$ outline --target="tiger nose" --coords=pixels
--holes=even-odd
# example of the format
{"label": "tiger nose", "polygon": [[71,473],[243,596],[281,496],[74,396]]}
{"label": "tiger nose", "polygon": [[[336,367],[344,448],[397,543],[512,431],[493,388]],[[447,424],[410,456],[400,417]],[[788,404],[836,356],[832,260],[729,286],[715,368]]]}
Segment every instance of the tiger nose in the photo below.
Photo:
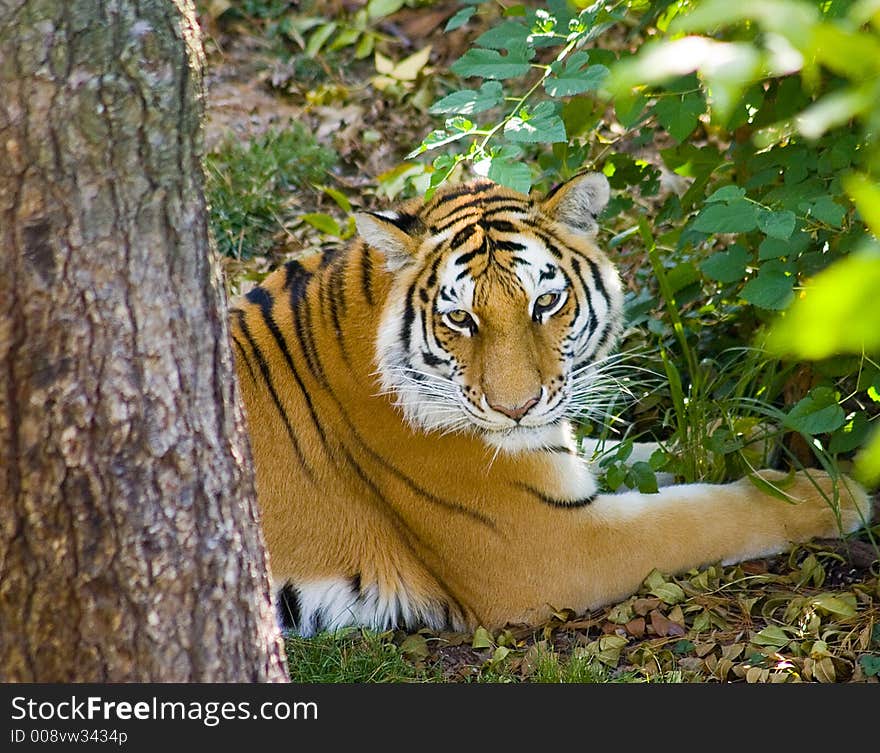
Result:
{"label": "tiger nose", "polygon": [[514,420],[519,420],[534,406],[539,402],[540,395],[536,395],[523,404],[517,407],[513,407],[497,404],[489,404],[492,409],[509,417]]}

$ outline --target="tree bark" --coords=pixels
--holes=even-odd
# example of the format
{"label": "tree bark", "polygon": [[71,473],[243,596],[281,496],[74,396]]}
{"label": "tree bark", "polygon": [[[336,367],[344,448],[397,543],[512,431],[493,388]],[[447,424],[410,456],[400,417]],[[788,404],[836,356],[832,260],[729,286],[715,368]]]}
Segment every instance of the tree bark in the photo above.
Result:
{"label": "tree bark", "polygon": [[209,243],[202,171],[203,59],[192,0],[0,0],[0,237],[4,246],[0,274],[0,681],[68,682],[73,681],[275,681],[287,678],[271,602],[248,447],[227,336],[225,295]]}

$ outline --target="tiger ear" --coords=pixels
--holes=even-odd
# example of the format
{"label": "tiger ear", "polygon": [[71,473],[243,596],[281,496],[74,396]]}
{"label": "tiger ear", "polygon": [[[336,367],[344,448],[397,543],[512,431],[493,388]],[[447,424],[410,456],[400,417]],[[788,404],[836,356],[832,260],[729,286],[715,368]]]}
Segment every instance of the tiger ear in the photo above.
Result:
{"label": "tiger ear", "polygon": [[605,174],[594,172],[579,174],[549,193],[541,205],[541,209],[544,214],[558,222],[564,224],[577,233],[594,236],[598,230],[596,219],[608,203],[610,196],[610,187]]}
{"label": "tiger ear", "polygon": [[[388,211],[386,212],[360,212],[355,215],[355,222],[359,234],[367,243],[385,256],[386,266],[389,271],[395,271],[403,267],[412,259],[417,248],[417,241],[403,229],[413,224],[410,217],[405,218],[396,212]],[[410,222],[404,222],[406,218]]]}

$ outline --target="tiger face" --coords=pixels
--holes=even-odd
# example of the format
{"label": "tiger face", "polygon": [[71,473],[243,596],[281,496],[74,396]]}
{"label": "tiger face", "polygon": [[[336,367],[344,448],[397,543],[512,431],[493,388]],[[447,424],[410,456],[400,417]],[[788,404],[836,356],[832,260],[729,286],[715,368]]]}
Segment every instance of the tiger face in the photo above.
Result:
{"label": "tiger face", "polygon": [[609,194],[608,182],[602,174],[585,174],[570,181],[541,201],[481,179],[437,193],[429,203],[409,203],[397,212],[358,215],[358,230],[366,242],[383,253],[394,278],[378,328],[376,349],[379,380],[383,390],[392,395],[410,423],[425,430],[480,432],[489,444],[507,450],[528,449],[558,443],[556,428],[582,408],[579,395],[589,383],[591,368],[613,347],[621,325],[622,289],[613,264],[595,245],[596,215],[605,207]]}

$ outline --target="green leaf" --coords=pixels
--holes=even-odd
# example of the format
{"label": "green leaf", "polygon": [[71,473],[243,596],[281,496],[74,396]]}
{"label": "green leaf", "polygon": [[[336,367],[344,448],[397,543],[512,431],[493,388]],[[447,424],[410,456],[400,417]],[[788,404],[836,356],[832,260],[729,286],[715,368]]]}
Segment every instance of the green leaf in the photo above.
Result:
{"label": "green leaf", "polygon": [[638,461],[633,464],[631,469],[636,483],[636,487],[641,493],[650,494],[658,493],[658,484],[653,469],[649,463],[642,461]]}
{"label": "green leaf", "polygon": [[739,233],[753,231],[757,226],[756,208],[754,204],[743,199],[738,199],[725,203],[715,202],[703,207],[693,224],[693,229],[703,232],[714,233]]}
{"label": "green leaf", "polygon": [[846,213],[845,209],[834,201],[830,196],[821,196],[810,204],[806,206],[807,211],[817,220],[836,228],[840,228]]}
{"label": "green leaf", "polygon": [[870,425],[867,416],[863,411],[854,415],[852,419],[835,431],[831,438],[828,449],[830,453],[844,453],[853,451],[864,443],[870,432]]}
{"label": "green leaf", "polygon": [[496,50],[508,50],[512,47],[527,45],[530,32],[522,22],[508,20],[490,29],[481,35],[475,40],[474,44],[480,47]]}
{"label": "green leaf", "polygon": [[331,22],[318,27],[309,37],[308,41],[304,50],[304,54],[308,57],[313,57],[317,55],[321,48],[336,30],[337,26],[336,22]]}
{"label": "green leaf", "polygon": [[487,79],[506,79],[522,76],[528,73],[531,67],[528,61],[532,57],[528,53],[527,49],[523,47],[510,50],[509,54],[505,57],[495,50],[476,48],[469,51],[451,66],[451,71],[464,78],[477,76]]}
{"label": "green leaf", "polygon": [[810,245],[810,236],[806,233],[798,231],[793,234],[789,239],[783,240],[767,236],[760,244],[758,258],[762,261],[772,259],[776,259],[784,256],[791,257],[796,257],[805,249]]}
{"label": "green leaf", "polygon": [[490,648],[495,645],[494,640],[491,634],[488,630],[481,626],[475,630],[472,641],[472,648],[477,649],[486,648]]}
{"label": "green leaf", "polygon": [[684,591],[677,584],[669,582],[665,582],[651,589],[650,593],[659,598],[665,603],[669,605],[673,605],[683,602],[685,599]]}
{"label": "green leaf", "polygon": [[880,655],[865,654],[859,657],[859,662],[865,675],[869,677],[872,677],[880,675]]}
{"label": "green leaf", "polygon": [[811,436],[834,431],[842,426],[845,421],[845,414],[838,402],[838,396],[833,390],[827,387],[816,387],[796,404],[784,419],[783,424],[792,429]]}
{"label": "green leaf", "polygon": [[349,213],[352,209],[351,204],[347,196],[339,190],[326,186],[318,186],[322,192],[330,196],[339,207],[345,212]]}
{"label": "green leaf", "polygon": [[366,8],[368,16],[372,20],[376,20],[392,14],[398,11],[404,5],[404,0],[369,0]]}
{"label": "green leaf", "polygon": [[718,189],[705,199],[705,203],[712,203],[721,201],[725,202],[729,202],[744,198],[746,194],[746,190],[736,185],[727,185]]}
{"label": "green leaf", "polygon": [[862,218],[876,237],[880,237],[880,186],[873,180],[866,175],[859,173],[851,173],[843,178],[844,187],[855,203]]}
{"label": "green leaf", "polygon": [[807,282],[799,298],[783,318],[774,322],[765,346],[777,355],[790,355],[810,359],[821,359],[836,353],[880,353],[880,308],[877,304],[877,292],[880,288],[880,244],[872,243],[867,246],[862,253],[854,252],[834,263]]}
{"label": "green leaf", "polygon": [[466,90],[453,92],[431,106],[428,113],[435,114],[448,114],[471,115],[486,111],[503,103],[504,99],[502,85],[497,81],[488,81],[483,83],[479,90]]}
{"label": "green leaf", "polygon": [[338,236],[341,234],[341,229],[337,221],[332,217],[326,214],[320,213],[308,213],[300,216],[300,219],[319,230],[327,234]]}
{"label": "green leaf", "polygon": [[685,639],[681,639],[674,644],[672,648],[673,653],[680,655],[684,655],[694,650],[696,646],[692,641]]}
{"label": "green leaf", "polygon": [[796,217],[794,213],[788,210],[778,211],[774,211],[761,208],[756,213],[758,228],[768,236],[782,240],[786,240],[791,236],[794,231],[796,222]]}
{"label": "green leaf", "polygon": [[[809,139],[818,139],[825,132],[843,125],[852,118],[860,115],[871,107],[873,103],[870,89],[863,87],[849,87],[826,95],[798,114],[795,120],[798,130]],[[844,57],[852,57],[848,50]]]}
{"label": "green leaf", "polygon": [[863,484],[869,487],[873,487],[880,484],[880,429],[874,431],[873,435],[868,444],[855,458],[853,472],[854,477]]}
{"label": "green leaf", "polygon": [[457,13],[450,18],[444,28],[444,31],[452,31],[464,25],[476,12],[476,8],[472,6],[459,9]]}
{"label": "green leaf", "polygon": [[725,251],[714,253],[700,264],[700,269],[706,277],[721,283],[730,283],[740,281],[744,278],[747,265],[750,259],[748,251],[742,245],[734,244]]}
{"label": "green leaf", "polygon": [[660,97],[654,107],[654,111],[660,124],[681,144],[693,131],[699,122],[699,118],[706,110],[706,101],[699,92],[691,92],[680,96],[664,96]]}
{"label": "green leaf", "polygon": [[608,487],[611,491],[615,491],[623,485],[626,479],[626,470],[624,466],[616,464],[609,466],[606,472],[605,480]]}
{"label": "green leaf", "polygon": [[795,471],[793,467],[789,472],[786,477],[779,479],[767,480],[758,473],[754,472],[749,473],[747,477],[752,484],[764,493],[775,498],[790,502],[791,501],[786,493],[786,489],[790,488],[795,480]]}
{"label": "green leaf", "polygon": [[553,97],[565,97],[599,89],[609,74],[608,68],[603,65],[595,65],[583,68],[587,61],[587,53],[582,51],[574,54],[566,62],[564,69],[559,61],[551,66],[552,74],[545,79],[543,84],[546,92]]}
{"label": "green leaf", "polygon": [[625,94],[616,96],[614,102],[615,111],[618,121],[627,129],[632,128],[643,116],[645,107],[648,101],[647,97],[641,94],[633,95],[627,95]]}
{"label": "green leaf", "polygon": [[670,289],[673,295],[677,293],[700,279],[700,276],[695,265],[690,262],[683,262],[668,270],[667,277]]}
{"label": "green leaf", "polygon": [[418,661],[426,659],[430,654],[426,638],[422,635],[417,633],[408,636],[400,646],[400,650],[410,661]]}
{"label": "green leaf", "polygon": [[857,614],[856,603],[856,598],[854,594],[848,593],[835,594],[829,593],[822,593],[811,599],[811,605],[822,611],[840,618],[848,618],[853,617]]}
{"label": "green leaf", "polygon": [[786,275],[782,270],[775,268],[768,268],[765,264],[754,279],[750,280],[742,289],[742,297],[748,302],[761,308],[772,310],[781,310],[787,308],[794,298],[793,288],[795,280],[793,276]]}
{"label": "green leaf", "polygon": [[518,143],[548,143],[563,142],[567,140],[564,123],[556,113],[555,104],[548,102],[541,102],[535,107],[534,111],[530,113],[523,109],[518,117],[511,118],[505,125],[504,130],[505,135],[510,141]]}
{"label": "green leaf", "polygon": [[521,161],[515,161],[505,157],[493,157],[491,161],[487,176],[491,180],[527,195],[531,187],[532,177],[531,171],[528,165]]}
{"label": "green leaf", "polygon": [[751,642],[757,645],[779,648],[786,646],[791,641],[791,637],[781,628],[777,626],[770,625],[759,632],[751,638]]}

